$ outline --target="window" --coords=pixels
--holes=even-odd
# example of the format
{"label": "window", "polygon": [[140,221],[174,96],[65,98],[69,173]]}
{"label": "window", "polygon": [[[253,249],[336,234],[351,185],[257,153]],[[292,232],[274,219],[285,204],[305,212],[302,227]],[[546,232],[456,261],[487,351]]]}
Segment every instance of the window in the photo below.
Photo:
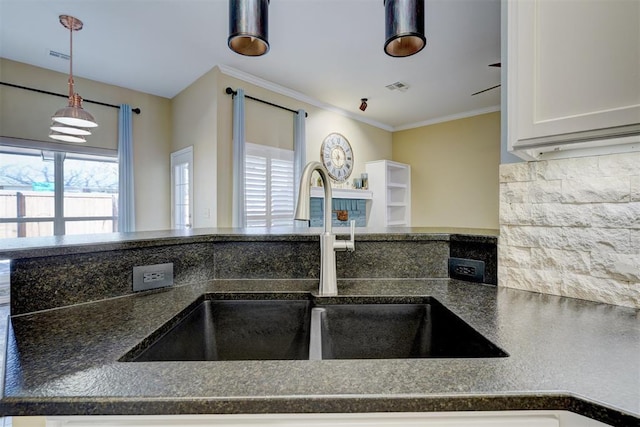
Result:
{"label": "window", "polygon": [[65,151],[50,151],[38,149],[0,145],[0,238],[47,236],[69,234],[104,233],[117,231],[118,166],[116,157]]}
{"label": "window", "polygon": [[183,229],[192,227],[192,211],[193,189],[193,147],[187,147],[187,148],[171,153],[171,164],[172,198],[173,202],[172,211],[172,221],[174,229]]}
{"label": "window", "polygon": [[0,260],[0,304],[5,304],[9,302],[10,286],[10,260]]}
{"label": "window", "polygon": [[294,204],[294,151],[249,143],[248,143],[246,147],[245,168],[245,191],[246,221],[247,227],[293,226]]}
{"label": "window", "polygon": [[[49,236],[67,234],[103,233],[117,231],[118,165],[115,152],[87,147],[78,147],[82,152],[72,151],[73,146],[51,143],[0,138],[3,142],[0,146],[0,238]],[[10,265],[8,260],[0,260],[0,304],[9,302]],[[14,144],[3,145],[7,141]]]}

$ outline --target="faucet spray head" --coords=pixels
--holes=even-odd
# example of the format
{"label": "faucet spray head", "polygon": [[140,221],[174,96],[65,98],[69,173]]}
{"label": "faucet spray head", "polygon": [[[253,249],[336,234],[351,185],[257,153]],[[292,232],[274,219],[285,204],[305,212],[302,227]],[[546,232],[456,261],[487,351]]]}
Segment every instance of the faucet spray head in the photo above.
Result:
{"label": "faucet spray head", "polygon": [[303,220],[310,221],[310,186],[312,174],[315,170],[319,170],[324,167],[317,161],[312,161],[306,165],[302,173],[299,185],[299,189],[296,209],[294,219],[299,220]]}
{"label": "faucet spray head", "polygon": [[301,180],[300,190],[299,190],[297,203],[294,218],[296,220],[301,220],[310,221],[310,194],[309,185],[304,185],[304,180]]}

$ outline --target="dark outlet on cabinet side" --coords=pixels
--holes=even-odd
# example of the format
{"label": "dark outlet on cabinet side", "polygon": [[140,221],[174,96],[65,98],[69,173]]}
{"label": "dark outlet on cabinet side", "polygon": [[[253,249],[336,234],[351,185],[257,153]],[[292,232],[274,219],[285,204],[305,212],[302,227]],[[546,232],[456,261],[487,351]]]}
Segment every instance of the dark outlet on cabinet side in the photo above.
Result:
{"label": "dark outlet on cabinet side", "polygon": [[461,258],[453,258],[449,258],[448,268],[449,272],[449,277],[452,278],[467,281],[483,283],[485,279],[485,265],[484,261]]}

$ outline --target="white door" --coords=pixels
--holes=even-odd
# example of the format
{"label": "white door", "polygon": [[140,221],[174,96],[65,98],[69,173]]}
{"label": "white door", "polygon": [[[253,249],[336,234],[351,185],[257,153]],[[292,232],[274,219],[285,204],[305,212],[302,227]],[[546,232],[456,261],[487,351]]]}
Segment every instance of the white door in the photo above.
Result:
{"label": "white door", "polygon": [[171,188],[172,196],[172,225],[174,229],[183,229],[192,227],[193,195],[193,147],[191,146],[181,150],[171,153],[171,180],[172,184]]}

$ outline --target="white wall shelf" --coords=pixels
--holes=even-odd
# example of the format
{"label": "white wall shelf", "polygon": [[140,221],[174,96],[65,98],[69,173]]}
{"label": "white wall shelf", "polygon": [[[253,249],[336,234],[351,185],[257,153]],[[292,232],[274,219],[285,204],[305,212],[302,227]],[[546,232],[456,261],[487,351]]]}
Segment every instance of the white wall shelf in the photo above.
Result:
{"label": "white wall shelf", "polygon": [[[371,200],[373,197],[372,191],[368,190],[350,189],[346,189],[332,188],[332,198],[337,199],[360,199]],[[324,187],[311,187],[311,197],[324,198]]]}
{"label": "white wall shelf", "polygon": [[411,179],[410,166],[405,164],[386,160],[366,162],[366,171],[368,175],[369,187],[373,193],[373,197],[368,214],[368,227],[389,227],[402,226],[407,227],[411,226],[411,190],[410,183]]}

